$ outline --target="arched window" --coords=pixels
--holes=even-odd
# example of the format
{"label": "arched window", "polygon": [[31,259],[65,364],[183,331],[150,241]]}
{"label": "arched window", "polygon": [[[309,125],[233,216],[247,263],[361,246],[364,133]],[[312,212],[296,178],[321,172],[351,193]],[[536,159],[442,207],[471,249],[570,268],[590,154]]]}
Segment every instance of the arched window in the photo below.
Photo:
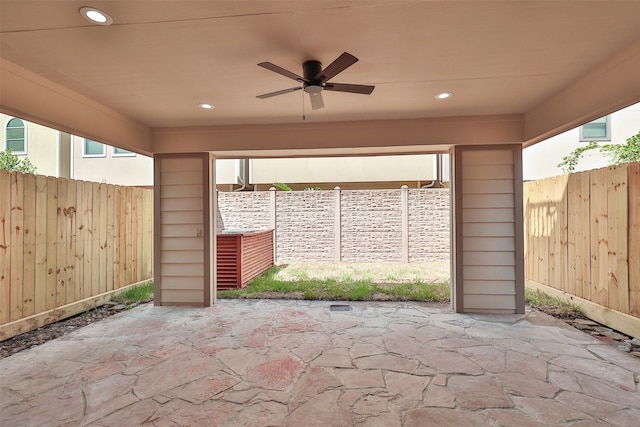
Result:
{"label": "arched window", "polygon": [[13,118],[6,124],[6,149],[11,150],[13,154],[27,154],[26,139],[26,130],[25,123],[21,119]]}

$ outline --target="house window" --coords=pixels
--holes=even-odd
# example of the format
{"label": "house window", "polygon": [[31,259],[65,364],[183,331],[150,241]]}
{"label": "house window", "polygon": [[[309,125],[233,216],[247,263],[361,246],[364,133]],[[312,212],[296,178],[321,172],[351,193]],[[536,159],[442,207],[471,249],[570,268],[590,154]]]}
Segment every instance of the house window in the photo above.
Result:
{"label": "house window", "polygon": [[21,119],[13,118],[7,123],[6,130],[6,149],[11,150],[13,154],[27,154],[26,139],[26,128],[24,123]]}
{"label": "house window", "polygon": [[580,127],[580,141],[586,142],[593,141],[611,141],[610,116],[606,116],[588,123]]}
{"label": "house window", "polygon": [[85,139],[83,153],[83,157],[106,157],[106,149],[105,145],[99,142],[89,139]]}
{"label": "house window", "polygon": [[113,147],[112,157],[131,157],[136,156],[136,153],[131,151],[116,147]]}

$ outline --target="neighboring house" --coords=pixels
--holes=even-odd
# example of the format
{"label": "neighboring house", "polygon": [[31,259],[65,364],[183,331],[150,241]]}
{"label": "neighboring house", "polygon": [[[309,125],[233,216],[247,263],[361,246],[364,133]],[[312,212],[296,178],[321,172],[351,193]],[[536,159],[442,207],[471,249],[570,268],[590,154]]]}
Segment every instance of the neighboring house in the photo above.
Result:
{"label": "neighboring house", "polygon": [[432,154],[426,155],[409,155],[354,157],[333,157],[273,159],[251,159],[250,164],[251,177],[250,182],[259,190],[267,190],[276,182],[285,183],[294,190],[301,190],[307,187],[318,187],[324,190],[332,189],[338,186],[343,189],[368,189],[399,188],[403,185],[407,185],[411,188],[419,188],[423,186],[433,186],[439,169],[442,170],[438,164],[440,157]]}
{"label": "neighboring house", "polygon": [[106,145],[99,142],[76,136],[72,136],[72,167],[74,179],[130,186],[153,186],[153,159],[130,151]]}
{"label": "neighboring house", "polygon": [[0,125],[2,129],[2,142],[0,146],[1,150],[11,149],[12,153],[20,157],[28,157],[37,169],[38,174],[67,178],[71,177],[71,135],[53,129],[0,113]]}
{"label": "neighboring house", "polygon": [[[370,188],[398,188],[405,184],[412,188],[432,186],[439,170],[447,171],[447,165],[438,165],[438,155],[425,155],[276,159],[254,159],[250,160],[220,159],[216,160],[216,181],[218,189],[224,191],[237,191],[243,189],[268,190],[276,182],[282,182],[298,190],[310,187],[329,189],[339,186],[344,189]],[[153,158],[104,144],[93,140],[71,135],[17,118],[1,114],[0,123],[4,129],[2,149],[11,148],[14,154],[28,157],[36,167],[39,174],[120,185],[139,186],[153,186]]]}
{"label": "neighboring house", "polygon": [[[439,181],[449,182],[448,155],[426,155],[314,158],[261,159],[242,160],[220,158],[216,162],[216,184],[220,191],[235,191],[243,189],[268,190],[276,182],[284,182],[296,191],[309,187],[318,187],[325,190],[338,186],[344,189],[398,188],[404,184],[412,188],[428,187]],[[36,167],[38,174],[123,185],[153,186],[153,158],[59,131],[0,113],[0,124],[2,128],[2,149],[10,148],[18,157],[27,156]],[[558,166],[564,156],[591,141],[606,143],[625,143],[626,139],[640,132],[640,102],[524,149],[523,156],[523,180],[533,180],[564,174]],[[597,150],[591,150],[584,153],[575,170],[581,171],[607,166],[607,159]]]}
{"label": "neighboring house", "polygon": [[[590,141],[596,141],[603,144],[611,143],[622,144],[630,137],[640,132],[640,102],[606,116],[548,139],[523,150],[523,180],[534,180],[564,174],[563,170],[557,166],[563,158],[578,148],[585,145]],[[576,172],[604,167],[608,164],[607,159],[596,148],[594,150],[585,151],[576,168]]]}

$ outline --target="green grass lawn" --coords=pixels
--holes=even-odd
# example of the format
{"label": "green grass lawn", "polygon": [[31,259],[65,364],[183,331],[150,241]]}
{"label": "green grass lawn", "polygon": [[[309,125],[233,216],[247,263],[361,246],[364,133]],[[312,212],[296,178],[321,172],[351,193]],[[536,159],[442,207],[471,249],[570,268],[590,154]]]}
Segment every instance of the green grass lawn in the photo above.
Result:
{"label": "green grass lawn", "polygon": [[[219,298],[244,298],[249,299],[272,298],[318,300],[377,301],[405,301],[450,302],[449,262],[436,261],[434,262],[405,264],[399,263],[356,263],[298,262],[275,266],[256,278],[245,288],[217,292]],[[542,292],[525,289],[525,300],[531,307],[546,310],[551,309],[560,314],[579,313],[579,308],[575,305],[550,296]]]}
{"label": "green grass lawn", "polygon": [[388,266],[381,270],[376,271],[375,265],[366,268],[365,272],[357,265],[348,267],[344,264],[331,271],[330,266],[335,264],[314,265],[304,266],[297,264],[293,266],[275,266],[254,280],[245,288],[218,292],[218,298],[283,298],[315,300],[347,300],[356,301],[379,300],[402,300],[444,302],[449,301],[450,296],[448,279],[437,278],[430,280],[417,277],[413,270],[417,267],[402,266],[390,274]]}
{"label": "green grass lawn", "polygon": [[561,314],[580,313],[580,307],[577,305],[549,295],[539,290],[525,289],[525,302],[533,308],[545,309],[552,308],[556,310]]}
{"label": "green grass lawn", "polygon": [[[354,263],[297,263],[275,266],[256,278],[245,288],[218,292],[218,298],[243,298],[247,299],[276,298],[316,300],[379,301],[405,301],[450,302],[450,292],[448,270],[448,263],[442,262],[403,264],[395,263],[376,264]],[[551,308],[565,314],[581,311],[578,306],[553,297],[538,290],[525,289],[525,301],[533,308]],[[111,299],[126,305],[152,301],[154,293],[154,282],[150,281],[130,288],[113,296]]]}
{"label": "green grass lawn", "polygon": [[133,286],[121,292],[117,293],[111,297],[111,300],[118,302],[122,304],[127,304],[140,303],[147,302],[152,300],[154,296],[154,285],[153,281],[149,281],[139,285]]}

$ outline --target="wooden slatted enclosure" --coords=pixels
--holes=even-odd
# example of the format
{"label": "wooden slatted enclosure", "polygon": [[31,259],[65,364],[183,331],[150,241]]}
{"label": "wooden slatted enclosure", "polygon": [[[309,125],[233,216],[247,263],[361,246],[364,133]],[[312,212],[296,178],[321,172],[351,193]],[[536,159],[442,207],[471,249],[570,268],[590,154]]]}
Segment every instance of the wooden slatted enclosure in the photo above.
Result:
{"label": "wooden slatted enclosure", "polygon": [[217,235],[217,289],[221,290],[245,287],[253,279],[274,265],[273,240],[273,230],[266,231],[226,232]]}

